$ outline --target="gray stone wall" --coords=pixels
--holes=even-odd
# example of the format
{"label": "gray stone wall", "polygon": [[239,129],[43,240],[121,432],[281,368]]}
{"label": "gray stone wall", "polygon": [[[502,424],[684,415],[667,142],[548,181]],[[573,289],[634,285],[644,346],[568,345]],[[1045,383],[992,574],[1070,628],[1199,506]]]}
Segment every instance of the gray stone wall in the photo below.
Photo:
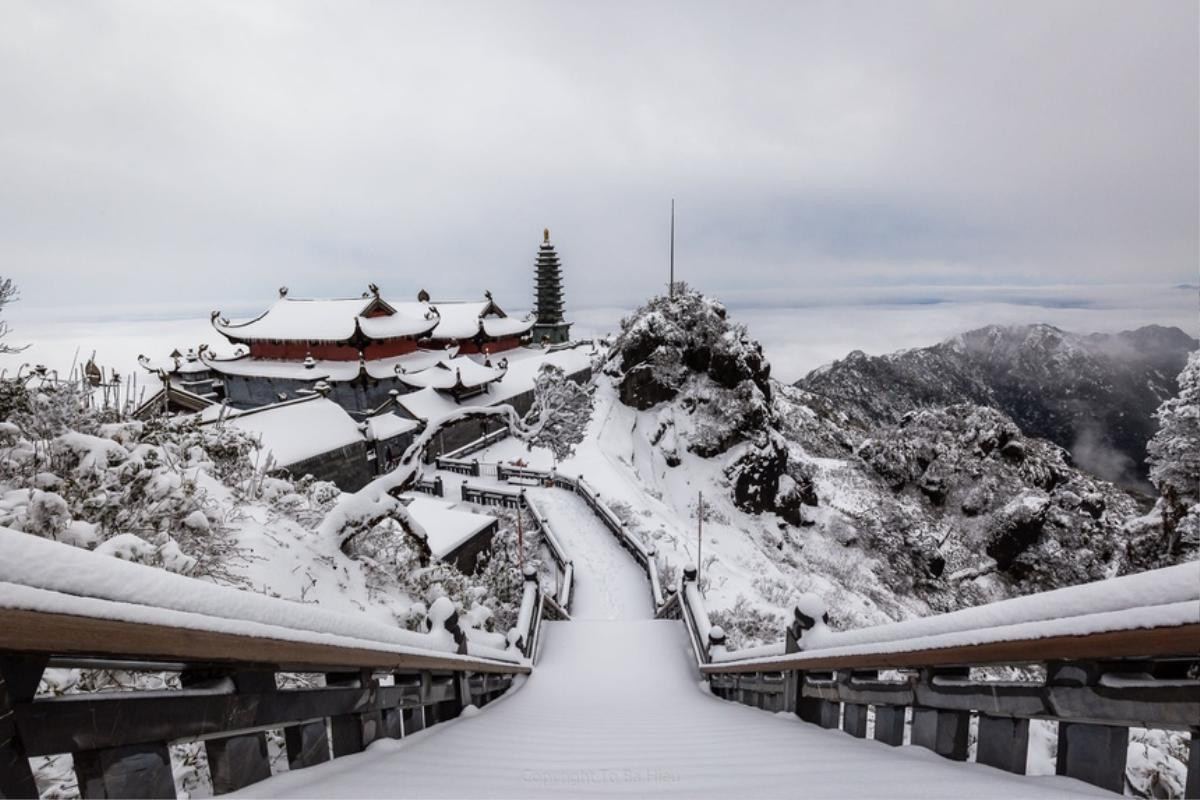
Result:
{"label": "gray stone wall", "polygon": [[484,566],[486,562],[486,554],[490,551],[491,545],[498,528],[498,522],[493,520],[493,523],[443,557],[443,561],[454,564],[463,572],[467,574],[473,574]]}
{"label": "gray stone wall", "polygon": [[367,455],[367,442],[353,443],[331,451],[303,460],[279,469],[278,472],[285,473],[296,479],[310,473],[317,480],[331,481],[344,491],[356,491],[368,483],[374,476],[373,461],[369,461]]}
{"label": "gray stone wall", "polygon": [[[310,392],[315,381],[278,378],[235,376],[225,376],[225,392],[230,404],[235,408],[248,409],[279,402],[279,394],[284,393],[289,400],[301,397]],[[388,400],[390,391],[395,389],[403,393],[407,389],[396,379],[389,378],[380,380],[369,379],[364,383],[358,381],[330,383],[331,389],[328,397],[348,411],[364,412],[375,409]]]}

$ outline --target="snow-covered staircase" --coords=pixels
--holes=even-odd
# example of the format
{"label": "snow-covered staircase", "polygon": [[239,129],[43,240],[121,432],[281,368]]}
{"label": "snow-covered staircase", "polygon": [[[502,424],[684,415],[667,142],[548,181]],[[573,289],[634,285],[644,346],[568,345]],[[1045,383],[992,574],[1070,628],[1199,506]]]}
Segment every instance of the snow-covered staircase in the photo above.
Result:
{"label": "snow-covered staircase", "polygon": [[775,715],[722,701],[698,689],[683,628],[676,620],[575,620],[547,623],[540,664],[524,685],[482,711],[397,741],[380,740],[365,753],[246,788],[246,797],[548,797],[607,795],[698,797],[915,797],[1060,797],[1074,791],[1092,795],[1099,791],[1066,779],[1028,779],[973,765],[949,762],[919,748],[892,748],[807,725],[792,715]]}
{"label": "snow-covered staircase", "polygon": [[547,489],[536,497],[574,560],[579,578],[570,622],[545,622],[539,663],[531,676],[488,708],[397,741],[380,740],[366,752],[248,787],[242,794],[248,797],[549,797],[614,795],[696,797],[941,797],[1060,797],[1074,793],[1094,796],[1099,790],[1065,778],[1026,778],[975,765],[950,762],[920,748],[896,748],[808,725],[792,714],[773,714],[719,700],[700,684],[684,626],[677,621],[652,619],[643,572],[576,495]]}

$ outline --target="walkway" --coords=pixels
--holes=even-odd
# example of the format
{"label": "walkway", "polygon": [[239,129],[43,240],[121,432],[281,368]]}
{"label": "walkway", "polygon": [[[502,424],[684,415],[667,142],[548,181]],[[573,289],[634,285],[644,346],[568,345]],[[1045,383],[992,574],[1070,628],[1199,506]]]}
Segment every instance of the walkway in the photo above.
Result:
{"label": "walkway", "polygon": [[599,523],[593,512],[578,495],[562,489],[529,489],[527,494],[545,516],[575,565],[575,581],[571,612],[572,620],[603,619],[647,619],[653,616],[646,574],[626,551],[620,547],[613,535]]}
{"label": "walkway", "polygon": [[1015,776],[979,765],[950,762],[918,747],[893,748],[801,722],[794,715],[772,714],[714,698],[701,690],[681,623],[651,620],[645,580],[633,562],[576,497],[567,492],[546,490],[537,497],[574,559],[579,580],[575,620],[545,623],[541,661],[526,682],[487,708],[398,741],[380,740],[365,752],[247,787],[242,797],[344,797],[489,798],[625,796],[713,797],[970,798],[1096,796],[1100,790],[1065,778]]}

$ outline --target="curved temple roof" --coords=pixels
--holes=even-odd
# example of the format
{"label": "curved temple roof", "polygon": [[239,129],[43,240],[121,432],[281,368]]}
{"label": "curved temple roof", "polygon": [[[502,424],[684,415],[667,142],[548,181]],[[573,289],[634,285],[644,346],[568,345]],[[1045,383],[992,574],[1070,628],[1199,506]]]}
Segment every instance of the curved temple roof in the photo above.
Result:
{"label": "curved temple roof", "polygon": [[353,339],[357,332],[374,339],[424,336],[438,325],[438,317],[427,312],[413,313],[408,310],[397,310],[377,296],[343,299],[316,300],[296,299],[283,296],[258,318],[235,323],[221,317],[217,311],[213,313],[212,323],[217,331],[234,340],[306,340],[339,342]]}
{"label": "curved temple roof", "polygon": [[270,340],[342,342],[351,340],[358,334],[370,339],[430,336],[441,340],[469,340],[481,333],[490,338],[503,338],[522,335],[532,328],[534,320],[508,317],[491,299],[439,303],[424,301],[390,303],[378,294],[348,299],[299,299],[283,296],[259,317],[234,323],[213,312],[212,323],[217,331],[235,341]]}
{"label": "curved temple roof", "polygon": [[459,386],[469,388],[486,385],[503,377],[506,372],[506,366],[494,367],[482,365],[466,356],[441,360],[434,365],[420,371],[400,373],[399,377],[407,384],[416,387],[448,390]]}

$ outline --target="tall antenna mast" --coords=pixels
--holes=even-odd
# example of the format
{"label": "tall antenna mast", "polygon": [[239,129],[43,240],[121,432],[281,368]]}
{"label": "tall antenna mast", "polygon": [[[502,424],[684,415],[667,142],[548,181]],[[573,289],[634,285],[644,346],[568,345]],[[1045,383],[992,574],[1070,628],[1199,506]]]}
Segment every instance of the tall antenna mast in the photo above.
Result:
{"label": "tall antenna mast", "polygon": [[670,241],[670,257],[669,288],[669,297],[673,297],[674,293],[674,262],[675,240],[675,225],[674,200],[672,197],[671,204]]}

